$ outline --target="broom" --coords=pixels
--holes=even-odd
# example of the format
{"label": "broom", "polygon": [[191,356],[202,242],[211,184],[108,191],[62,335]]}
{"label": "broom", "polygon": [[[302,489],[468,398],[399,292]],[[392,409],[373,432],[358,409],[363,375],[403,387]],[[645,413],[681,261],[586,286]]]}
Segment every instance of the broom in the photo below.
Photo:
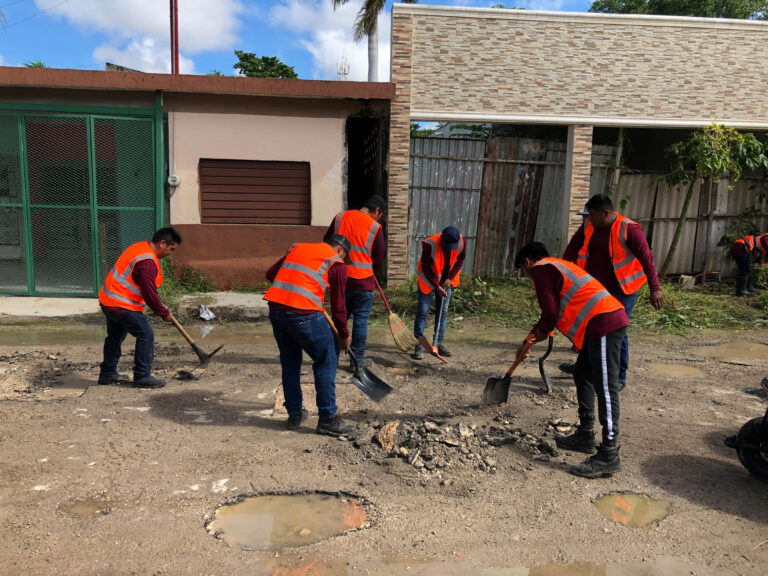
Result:
{"label": "broom", "polygon": [[396,345],[401,351],[406,352],[412,351],[418,343],[416,339],[397,314],[393,313],[375,276],[374,280],[384,303],[388,311],[388,321],[390,329]]}

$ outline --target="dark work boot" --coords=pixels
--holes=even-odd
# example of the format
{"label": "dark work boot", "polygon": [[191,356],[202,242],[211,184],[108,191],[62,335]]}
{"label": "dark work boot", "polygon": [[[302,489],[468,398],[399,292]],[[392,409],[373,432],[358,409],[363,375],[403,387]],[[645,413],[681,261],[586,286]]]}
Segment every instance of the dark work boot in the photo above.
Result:
{"label": "dark work boot", "polygon": [[122,383],[128,382],[131,380],[127,374],[122,374],[116,373],[110,376],[99,376],[98,381],[98,385],[119,385]]}
{"label": "dark work boot", "polygon": [[319,419],[316,431],[318,434],[322,434],[334,436],[340,436],[352,434],[356,430],[356,426],[346,423],[337,415],[330,419]]}
{"label": "dark work boot", "polygon": [[152,376],[147,376],[137,380],[135,378],[130,386],[141,388],[159,388],[165,386],[165,380],[163,379],[156,378]]}
{"label": "dark work boot", "polygon": [[423,347],[419,344],[418,343],[415,347],[414,352],[412,355],[413,360],[414,359],[419,360],[423,359]]}
{"label": "dark work boot", "polygon": [[753,294],[760,292],[760,288],[755,285],[753,275],[749,274],[746,287],[747,292]]}
{"label": "dark work boot", "polygon": [[749,274],[745,276],[738,276],[736,286],[736,296],[748,296],[749,294],[746,289],[747,283],[749,278]]}
{"label": "dark work boot", "polygon": [[555,442],[558,447],[562,449],[590,454],[594,453],[596,445],[594,433],[592,429],[577,428],[576,432],[570,435],[555,435]]}
{"label": "dark work boot", "polygon": [[575,363],[563,363],[559,364],[559,369],[563,372],[567,374],[573,375],[575,371]]}
{"label": "dark work boot", "polygon": [[299,428],[302,422],[306,421],[309,416],[309,412],[305,409],[302,408],[300,412],[289,416],[286,421],[286,425],[287,429],[291,430],[295,430]]}
{"label": "dark work boot", "polygon": [[597,453],[582,462],[571,467],[568,471],[574,475],[586,478],[591,478],[608,477],[620,470],[621,466],[619,455],[619,448],[616,446],[606,446],[601,444],[598,448]]}
{"label": "dark work boot", "polygon": [[438,350],[438,354],[444,357],[450,357],[453,355],[452,354],[449,349],[448,349],[442,344],[438,344],[437,348]]}

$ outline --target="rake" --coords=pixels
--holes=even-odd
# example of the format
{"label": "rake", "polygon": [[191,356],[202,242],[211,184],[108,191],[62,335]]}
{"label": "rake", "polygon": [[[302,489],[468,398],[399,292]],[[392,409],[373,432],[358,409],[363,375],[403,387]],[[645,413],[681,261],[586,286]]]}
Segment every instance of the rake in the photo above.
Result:
{"label": "rake", "polygon": [[389,313],[388,318],[389,327],[396,345],[401,351],[406,352],[413,351],[418,342],[411,332],[397,314],[393,313],[375,276],[374,280],[384,303]]}

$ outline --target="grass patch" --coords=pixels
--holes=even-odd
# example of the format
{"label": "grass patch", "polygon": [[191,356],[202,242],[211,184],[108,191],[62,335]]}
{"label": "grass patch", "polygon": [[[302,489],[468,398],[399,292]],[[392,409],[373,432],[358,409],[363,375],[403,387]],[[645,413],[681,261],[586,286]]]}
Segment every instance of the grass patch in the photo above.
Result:
{"label": "grass patch", "polygon": [[[711,328],[728,329],[751,329],[768,326],[768,290],[754,297],[741,298],[733,296],[733,286],[716,284],[699,285],[693,290],[683,290],[675,282],[662,285],[665,301],[663,309],[655,312],[650,304],[647,285],[641,290],[631,320],[633,326],[647,328],[656,331],[684,334],[692,330]],[[505,278],[490,280],[472,277],[462,282],[461,286],[453,291],[450,306],[450,317],[462,316],[509,327],[528,329],[537,321],[540,313],[532,283],[527,279]],[[411,325],[416,312],[418,288],[415,281],[411,280],[407,283],[387,290],[386,295],[393,310]],[[372,318],[386,319],[387,311],[380,299],[375,298]]]}
{"label": "grass patch", "polygon": [[162,261],[163,269],[164,282],[158,289],[158,293],[164,305],[173,311],[177,309],[180,301],[182,297],[188,295],[215,291],[215,284],[214,280],[202,272],[191,266],[184,269],[179,278],[175,278],[175,273],[176,267],[171,261],[169,256]]}

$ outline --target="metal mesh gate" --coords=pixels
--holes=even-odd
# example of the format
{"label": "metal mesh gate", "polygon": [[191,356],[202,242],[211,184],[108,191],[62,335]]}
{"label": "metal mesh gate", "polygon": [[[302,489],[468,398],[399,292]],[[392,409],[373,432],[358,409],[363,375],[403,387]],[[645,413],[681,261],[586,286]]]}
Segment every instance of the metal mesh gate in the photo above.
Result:
{"label": "metal mesh gate", "polygon": [[91,115],[18,114],[0,115],[0,292],[24,294],[95,295],[106,272],[124,248],[133,242],[151,237],[156,226],[157,206],[154,125],[152,118],[107,117]]}

